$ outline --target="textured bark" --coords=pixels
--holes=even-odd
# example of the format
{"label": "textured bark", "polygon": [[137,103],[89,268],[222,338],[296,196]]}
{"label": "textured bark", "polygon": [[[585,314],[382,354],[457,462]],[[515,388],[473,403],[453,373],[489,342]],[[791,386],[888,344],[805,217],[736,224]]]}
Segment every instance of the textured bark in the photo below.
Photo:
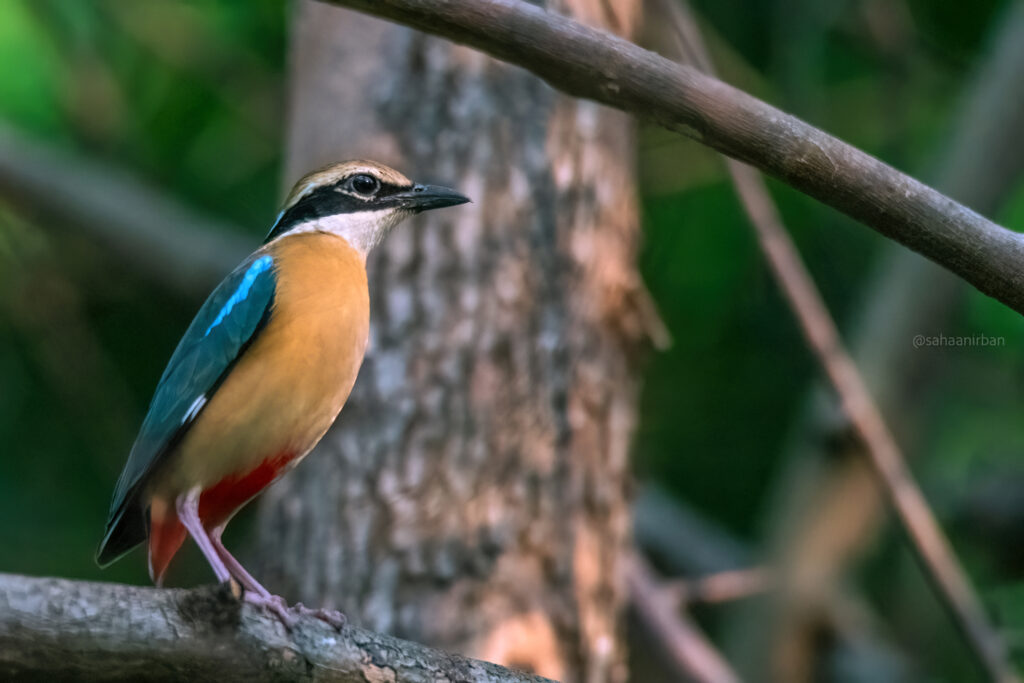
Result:
{"label": "textured bark", "polygon": [[498,683],[542,683],[545,679],[438,651],[383,635],[348,626],[338,631],[312,616],[301,618],[291,632],[286,632],[276,616],[238,601],[225,585],[186,590],[173,590],[0,574],[0,681],[178,681],[226,683],[260,681],[317,681],[343,683],[468,681]]}
{"label": "textured bark", "polygon": [[[627,115],[559,95],[529,73],[411,30],[314,2],[299,4],[292,37],[292,99],[287,181],[326,161],[363,155],[394,165],[416,179],[450,184],[472,197],[475,204],[421,217],[392,235],[368,263],[372,304],[371,348],[352,397],[337,424],[311,458],[265,496],[260,515],[260,576],[292,598],[338,607],[363,626],[563,680],[612,681],[625,677],[619,620],[624,594],[618,565],[627,539],[626,457],[635,415],[635,380],[626,359],[629,345],[643,336],[642,289],[634,264],[638,217],[633,182],[634,131]],[[557,7],[584,21],[627,35],[632,30],[634,2],[574,0]]]}

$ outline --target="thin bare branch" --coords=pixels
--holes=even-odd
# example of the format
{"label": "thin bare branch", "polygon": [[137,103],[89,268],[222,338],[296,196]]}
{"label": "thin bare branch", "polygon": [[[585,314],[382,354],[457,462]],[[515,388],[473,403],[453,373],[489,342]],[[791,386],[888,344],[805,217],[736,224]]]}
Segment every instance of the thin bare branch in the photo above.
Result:
{"label": "thin bare branch", "polygon": [[728,570],[703,576],[685,579],[677,579],[665,582],[664,588],[673,594],[678,604],[683,605],[699,603],[724,603],[746,598],[769,590],[772,584],[772,576],[770,571],[762,566],[744,569]]}
{"label": "thin bare branch", "polygon": [[462,681],[539,683],[548,680],[485,662],[468,659],[347,625],[339,632],[314,617],[303,618],[289,634],[275,617],[235,599],[225,585],[191,590],[162,589],[0,574],[0,678],[7,680],[79,680],[102,681],[176,680],[249,683],[255,680],[353,682],[396,680],[405,682]]}
{"label": "thin bare branch", "polygon": [[985,670],[996,681],[1019,681],[1009,662],[1005,645],[1000,635],[991,625],[967,577],[906,465],[899,449],[872,400],[852,360],[841,344],[836,328],[806,270],[785,234],[773,207],[766,203],[767,191],[759,177],[750,175],[754,170],[731,161],[738,167],[730,169],[752,222],[758,227],[759,238],[778,281],[795,312],[808,343],[818,358],[856,432],[865,445],[888,498],[930,577]]}
{"label": "thin bare branch", "polygon": [[519,0],[324,0],[395,21],[463,43],[498,58],[525,67],[565,93],[592,99],[637,115],[688,136],[734,158],[749,163],[943,265],[985,293],[1024,313],[1024,240],[916,180],[800,120],[692,68],[679,65],[617,37]]}
{"label": "thin bare branch", "polygon": [[[646,553],[672,573],[684,575],[711,575],[751,564],[752,554],[742,543],[727,532],[654,485],[648,484],[641,489],[634,505],[634,536]],[[817,624],[837,639],[837,657],[844,662],[856,662],[856,672],[850,680],[861,680],[873,683],[904,680],[906,676],[905,656],[892,647],[892,642],[875,637],[872,625],[876,620],[868,606],[855,596],[845,594],[841,586],[832,586]],[[771,578],[770,595],[777,596],[785,577],[777,573]],[[759,680],[766,679],[765,668],[761,666],[756,676]],[[652,632],[656,624],[645,622]]]}
{"label": "thin bare branch", "polygon": [[[754,168],[727,158],[728,168],[738,194],[757,235],[773,274],[790,304],[808,344],[816,356],[838,397],[844,411],[864,445],[885,492],[925,569],[980,663],[993,681],[1020,681],[1010,664],[1005,642],[989,621],[976,594],[904,460],[899,448],[885,423],[856,367],[841,341],[837,328],[784,226],[761,176]],[[672,13],[686,48],[682,53],[697,55],[701,69],[712,69],[711,62],[699,37],[699,29],[682,4],[675,0],[663,0],[667,11]]]}
{"label": "thin bare branch", "polygon": [[676,593],[662,585],[645,560],[638,554],[632,553],[625,563],[631,600],[641,618],[680,671],[699,683],[737,683],[740,679],[700,630],[680,611]]}
{"label": "thin bare branch", "polygon": [[[746,645],[737,661],[763,667],[770,658],[785,666],[808,661],[812,652],[820,652],[820,614],[832,610],[829,588],[841,583],[843,572],[860,557],[880,528],[885,504],[859,442],[845,437],[852,432],[848,419],[816,387],[799,426],[769,511],[770,555],[785,566],[777,592],[768,600],[735,617],[736,628],[752,637],[738,639]],[[854,317],[850,345],[856,365],[909,457],[927,456],[912,447],[920,432],[925,404],[915,400],[924,377],[934,378],[950,355],[922,353],[908,342],[917,334],[930,334],[947,328],[962,298],[963,282],[938,266],[894,245],[883,256],[861,299],[866,304]],[[1024,158],[1017,143],[1024,121],[1024,3],[1017,2],[993,19],[991,44],[964,94],[949,134],[942,139],[946,148],[936,171],[931,173],[938,189],[986,214],[994,214],[1005,202],[1024,172]],[[787,681],[796,678],[791,671],[783,674]],[[889,12],[892,4],[875,3]],[[773,628],[758,628],[761,623],[773,623]],[[778,660],[786,652],[786,664]]]}

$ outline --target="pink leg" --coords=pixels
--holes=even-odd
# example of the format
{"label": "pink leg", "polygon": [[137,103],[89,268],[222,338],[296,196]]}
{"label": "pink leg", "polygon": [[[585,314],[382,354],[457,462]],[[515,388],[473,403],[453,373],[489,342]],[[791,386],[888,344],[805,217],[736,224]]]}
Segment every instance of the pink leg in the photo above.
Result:
{"label": "pink leg", "polygon": [[222,544],[221,537],[224,530],[224,524],[209,531],[208,536],[214,550],[232,576],[237,579],[245,589],[264,597],[271,597],[269,591],[264,587],[245,569],[241,563],[230,554]]}
{"label": "pink leg", "polygon": [[[198,516],[198,500],[200,491],[195,489],[187,494],[179,496],[176,502],[177,513],[180,521],[195,541],[211,566],[218,580],[222,583],[231,580],[234,575],[246,590],[244,597],[249,602],[269,608],[282,622],[290,630],[297,621],[297,617],[290,613],[283,599],[271,595],[251,577],[231,555],[224,550],[217,533],[216,541],[207,533]],[[229,569],[228,564],[232,565],[232,569],[240,570],[240,574]],[[224,557],[231,561],[226,564]]]}
{"label": "pink leg", "polygon": [[320,609],[310,609],[299,603],[293,608],[289,609],[285,600],[281,597],[272,594],[264,587],[224,548],[221,538],[225,524],[208,531],[208,540],[221,561],[230,573],[246,590],[244,599],[253,604],[263,606],[274,612],[286,627],[291,629],[298,620],[294,612],[319,618],[340,630],[345,622],[345,616],[336,610]]}
{"label": "pink leg", "polygon": [[194,489],[186,494],[179,495],[176,501],[176,509],[179,520],[198,545],[214,572],[219,582],[223,583],[231,579],[231,574],[216,551],[200,521],[198,514],[198,501],[200,490]]}

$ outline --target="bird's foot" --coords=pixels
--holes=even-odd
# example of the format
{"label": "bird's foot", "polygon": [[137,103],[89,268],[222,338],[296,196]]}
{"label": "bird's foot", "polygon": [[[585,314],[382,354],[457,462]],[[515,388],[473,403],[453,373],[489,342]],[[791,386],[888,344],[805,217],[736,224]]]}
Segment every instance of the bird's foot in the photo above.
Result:
{"label": "bird's foot", "polygon": [[249,603],[263,608],[275,614],[287,630],[291,631],[297,622],[299,617],[290,610],[286,602],[282,597],[274,595],[264,595],[251,591],[245,591],[242,598]]}
{"label": "bird's foot", "polygon": [[245,601],[268,610],[278,617],[287,630],[291,631],[301,617],[313,617],[323,621],[340,631],[346,622],[346,617],[339,611],[323,608],[314,609],[306,607],[301,602],[290,608],[286,601],[280,596],[270,594],[264,595],[251,591],[246,591],[242,597]]}
{"label": "bird's foot", "polygon": [[292,609],[301,615],[314,617],[323,621],[340,631],[345,624],[347,620],[344,614],[337,610],[326,608],[309,608],[298,602]]}

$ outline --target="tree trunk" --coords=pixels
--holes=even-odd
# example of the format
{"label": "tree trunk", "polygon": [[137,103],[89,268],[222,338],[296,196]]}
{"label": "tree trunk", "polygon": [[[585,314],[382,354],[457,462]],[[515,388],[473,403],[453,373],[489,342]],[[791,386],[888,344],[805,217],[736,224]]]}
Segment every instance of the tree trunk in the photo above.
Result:
{"label": "tree trunk", "polygon": [[[313,2],[298,5],[292,34],[291,105],[286,181],[333,159],[367,157],[393,165],[416,180],[449,184],[474,198],[471,205],[423,216],[397,229],[368,262],[372,309],[371,347],[348,405],[315,454],[262,498],[257,555],[263,578],[289,598],[340,608],[358,625],[567,681],[620,681],[626,677],[619,619],[625,596],[619,565],[627,539],[627,455],[635,417],[636,379],[627,358],[632,344],[643,336],[642,289],[635,266],[638,221],[633,174],[634,129],[627,115],[560,95],[527,72],[411,30]],[[636,7],[630,0],[567,0],[562,8],[582,20],[629,35]]]}

